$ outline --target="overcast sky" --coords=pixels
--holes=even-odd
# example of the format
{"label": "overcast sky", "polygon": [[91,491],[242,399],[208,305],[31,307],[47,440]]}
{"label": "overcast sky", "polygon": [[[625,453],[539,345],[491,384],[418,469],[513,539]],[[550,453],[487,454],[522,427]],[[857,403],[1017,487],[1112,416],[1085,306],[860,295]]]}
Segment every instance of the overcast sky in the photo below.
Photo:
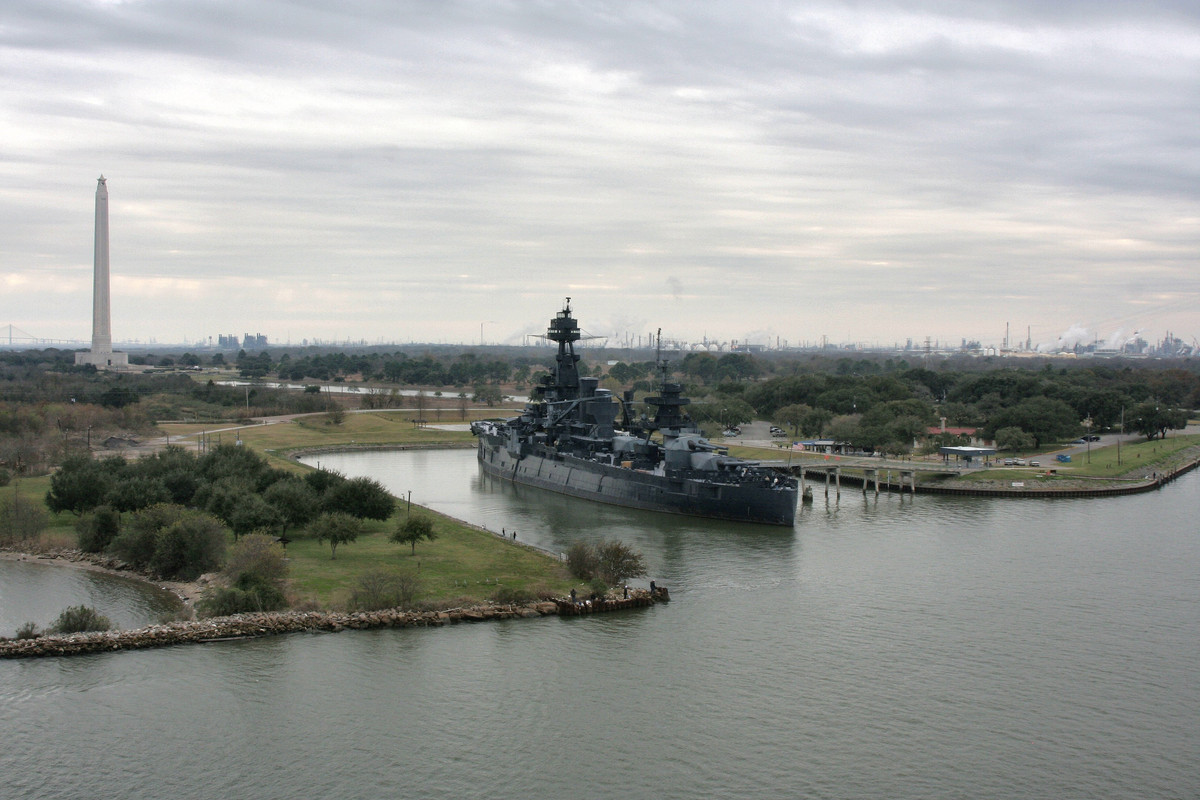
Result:
{"label": "overcast sky", "polygon": [[1104,339],[1200,336],[1200,9],[1194,0],[1009,2],[654,2],[129,0],[4,0],[0,15],[0,323],[38,337],[89,339],[95,180],[105,174],[110,191],[113,340],[175,342],[260,331],[275,341],[331,340],[515,342],[541,331],[567,295],[589,333],[625,337],[662,328],[666,338],[800,343],[1002,340],[1009,322],[1013,340],[1052,343],[1065,332]]}

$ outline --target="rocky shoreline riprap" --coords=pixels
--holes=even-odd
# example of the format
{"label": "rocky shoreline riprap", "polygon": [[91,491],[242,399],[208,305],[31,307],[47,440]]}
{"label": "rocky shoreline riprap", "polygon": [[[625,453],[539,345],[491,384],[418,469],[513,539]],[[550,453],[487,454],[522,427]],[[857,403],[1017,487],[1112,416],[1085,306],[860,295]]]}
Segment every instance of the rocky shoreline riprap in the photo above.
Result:
{"label": "rocky shoreline riprap", "polygon": [[643,590],[631,591],[628,598],[606,599],[583,602],[550,600],[518,605],[490,604],[436,611],[410,611],[399,609],[360,612],[294,611],[249,613],[199,620],[177,621],[130,630],[46,635],[25,639],[0,639],[0,658],[18,658],[62,656],[202,643],[294,633],[320,633],[387,628],[434,627],[462,623],[611,611],[648,606],[668,598],[665,588],[652,593]]}

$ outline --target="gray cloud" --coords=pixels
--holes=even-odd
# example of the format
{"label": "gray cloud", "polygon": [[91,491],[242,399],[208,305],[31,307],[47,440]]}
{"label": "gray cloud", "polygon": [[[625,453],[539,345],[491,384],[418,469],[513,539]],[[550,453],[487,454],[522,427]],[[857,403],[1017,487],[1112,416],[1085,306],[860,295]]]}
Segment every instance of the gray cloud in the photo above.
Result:
{"label": "gray cloud", "polygon": [[0,133],[6,141],[0,186],[0,320],[47,337],[87,334],[91,190],[101,171],[111,182],[115,335],[166,340],[248,329],[284,336],[473,340],[483,318],[517,337],[573,294],[581,319],[641,319],[675,337],[902,340],[907,336],[998,340],[1007,321],[1058,336],[1067,325],[1195,332],[1200,206],[1195,130],[1200,126],[1200,14],[1188,3],[1057,3],[594,3],[580,4],[183,2],[125,3],[20,0],[6,7],[0,31],[0,63],[13,78],[0,87]]}

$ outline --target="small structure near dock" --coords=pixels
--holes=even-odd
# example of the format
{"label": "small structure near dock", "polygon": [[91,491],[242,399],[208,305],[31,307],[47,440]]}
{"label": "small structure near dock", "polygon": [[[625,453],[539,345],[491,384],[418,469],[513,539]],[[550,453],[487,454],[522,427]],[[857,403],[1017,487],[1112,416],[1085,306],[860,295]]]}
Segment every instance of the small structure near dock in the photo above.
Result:
{"label": "small structure near dock", "polygon": [[669,602],[669,591],[664,587],[657,587],[650,591],[640,590],[630,592],[628,597],[618,598],[566,599],[555,600],[558,616],[575,616],[645,607],[661,602]]}

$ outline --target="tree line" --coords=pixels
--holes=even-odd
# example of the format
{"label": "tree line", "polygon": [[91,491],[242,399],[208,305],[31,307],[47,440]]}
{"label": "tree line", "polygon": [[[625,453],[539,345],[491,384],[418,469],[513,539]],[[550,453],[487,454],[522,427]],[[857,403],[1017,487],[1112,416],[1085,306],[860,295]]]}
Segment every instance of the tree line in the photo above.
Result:
{"label": "tree line", "polygon": [[79,515],[79,547],[87,552],[109,552],[133,566],[162,576],[189,579],[220,566],[227,532],[236,540],[254,532],[285,541],[306,536],[330,542],[333,556],[338,545],[355,539],[364,519],[387,520],[393,513],[395,501],[379,482],[366,477],[348,478],[335,471],[317,470],[300,476],[274,468],[248,448],[223,444],[200,456],[175,446],[131,462],[119,456],[95,460],[86,455],[70,456],[54,474],[44,502],[51,511]]}
{"label": "tree line", "polygon": [[[980,438],[1031,448],[1093,432],[1123,430],[1153,437],[1184,427],[1190,414],[1200,403],[1200,378],[1195,365],[1165,368],[1127,364],[1056,367],[1047,363],[1036,369],[1010,366],[971,371],[950,370],[945,362],[939,370],[891,363],[847,370],[841,360],[833,370],[797,364],[791,374],[754,379],[724,380],[711,387],[698,380],[688,388],[702,400],[694,406],[696,417],[727,427],[755,419],[769,419],[789,429],[793,436],[832,438],[864,449],[908,453],[914,441],[944,420],[947,427],[974,429]],[[932,437],[932,444],[967,444],[966,437],[949,434]]]}

